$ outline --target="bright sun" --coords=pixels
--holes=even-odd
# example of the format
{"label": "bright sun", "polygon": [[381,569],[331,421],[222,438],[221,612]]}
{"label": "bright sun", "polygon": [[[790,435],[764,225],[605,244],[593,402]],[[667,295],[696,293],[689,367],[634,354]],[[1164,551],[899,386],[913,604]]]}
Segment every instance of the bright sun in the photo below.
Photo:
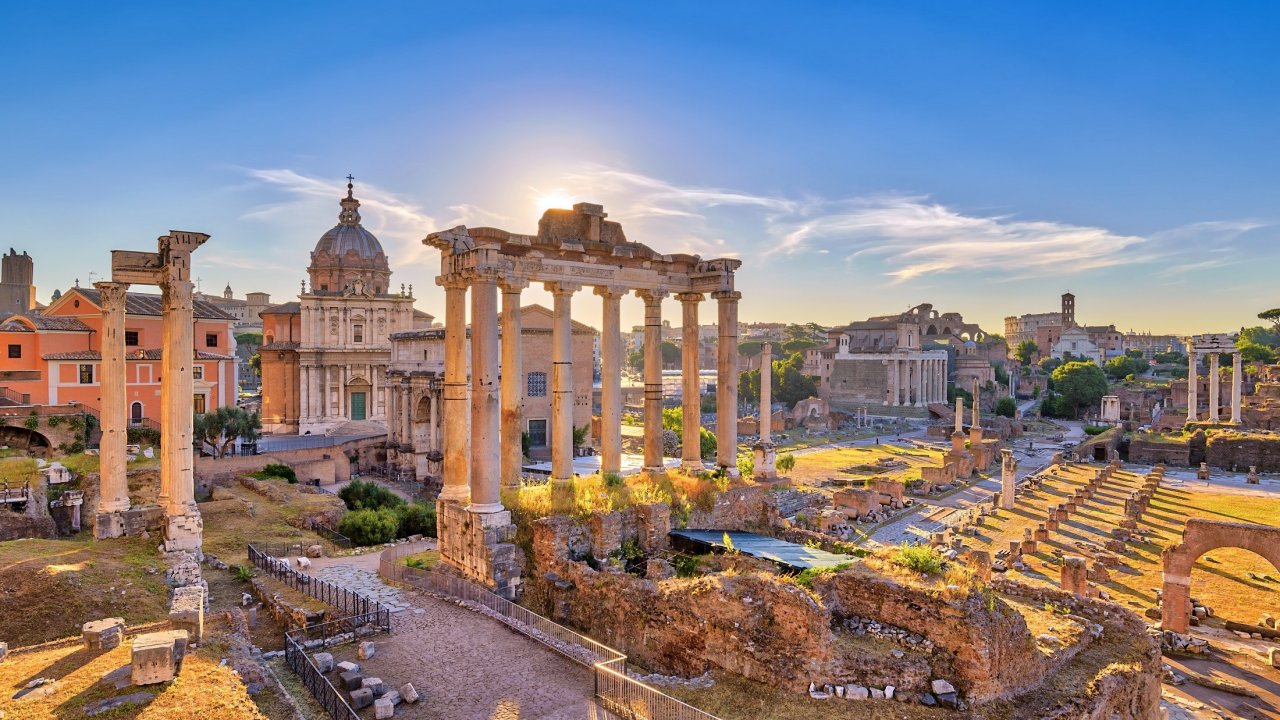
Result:
{"label": "bright sun", "polygon": [[548,209],[570,209],[576,201],[574,197],[566,192],[560,190],[538,194],[535,198],[534,203],[538,211],[544,211]]}

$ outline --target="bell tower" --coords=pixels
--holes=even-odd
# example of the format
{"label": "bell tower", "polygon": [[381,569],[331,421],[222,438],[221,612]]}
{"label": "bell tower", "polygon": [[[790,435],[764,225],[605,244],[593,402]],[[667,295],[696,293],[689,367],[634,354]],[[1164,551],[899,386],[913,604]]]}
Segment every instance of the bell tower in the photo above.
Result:
{"label": "bell tower", "polygon": [[6,314],[27,312],[36,306],[36,291],[33,281],[34,272],[32,259],[25,251],[19,255],[12,247],[0,260],[0,313]]}

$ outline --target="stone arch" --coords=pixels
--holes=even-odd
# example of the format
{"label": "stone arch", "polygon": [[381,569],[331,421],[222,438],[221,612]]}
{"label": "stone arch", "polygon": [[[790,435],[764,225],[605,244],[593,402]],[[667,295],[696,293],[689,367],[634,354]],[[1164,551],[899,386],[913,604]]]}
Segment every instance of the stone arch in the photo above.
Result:
{"label": "stone arch", "polygon": [[412,421],[412,433],[415,451],[423,451],[432,449],[432,426],[436,419],[432,417],[430,397],[428,394],[422,394],[416,401],[413,407]]}
{"label": "stone arch", "polygon": [[0,428],[0,445],[5,445],[12,448],[20,449],[39,454],[48,455],[52,446],[48,437],[43,433],[20,426],[7,425]]}
{"label": "stone arch", "polygon": [[950,327],[948,326],[944,326],[942,333],[942,334],[947,335],[951,335],[952,331]]}
{"label": "stone arch", "polygon": [[130,405],[130,425],[133,426],[140,425],[145,416],[142,403],[138,401],[133,401]]}
{"label": "stone arch", "polygon": [[1187,633],[1190,616],[1190,578],[1192,568],[1197,559],[1205,553],[1219,548],[1234,547],[1250,551],[1264,558],[1280,572],[1280,528],[1257,524],[1228,522],[1195,518],[1187,520],[1181,542],[1165,548],[1163,555],[1162,628],[1181,633]]}
{"label": "stone arch", "polygon": [[932,336],[938,334],[936,325],[931,324],[927,327],[926,334]]}

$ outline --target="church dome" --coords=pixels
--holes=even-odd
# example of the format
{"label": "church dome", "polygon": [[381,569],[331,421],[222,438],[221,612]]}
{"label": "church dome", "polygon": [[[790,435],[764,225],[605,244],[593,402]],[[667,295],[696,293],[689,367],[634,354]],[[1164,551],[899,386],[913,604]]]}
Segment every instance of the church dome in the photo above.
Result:
{"label": "church dome", "polygon": [[361,218],[358,210],[360,203],[353,195],[353,185],[349,181],[347,197],[340,199],[339,223],[320,238],[311,254],[311,263],[309,269],[313,293],[340,293],[350,288],[356,279],[361,280],[361,286],[374,294],[385,294],[389,286],[390,270],[387,257],[378,239],[361,225]]}

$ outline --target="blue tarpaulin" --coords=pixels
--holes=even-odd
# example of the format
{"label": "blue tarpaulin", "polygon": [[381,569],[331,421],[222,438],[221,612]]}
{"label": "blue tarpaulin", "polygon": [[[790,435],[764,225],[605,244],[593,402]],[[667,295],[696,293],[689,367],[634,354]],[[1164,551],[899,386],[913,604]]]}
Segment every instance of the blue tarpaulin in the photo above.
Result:
{"label": "blue tarpaulin", "polygon": [[[734,550],[751,556],[769,560],[782,566],[798,571],[814,568],[833,567],[855,561],[853,556],[833,553],[754,533],[733,531],[727,534]],[[711,530],[679,530],[669,532],[670,536],[698,546],[723,550],[728,549],[724,541],[726,532]]]}

